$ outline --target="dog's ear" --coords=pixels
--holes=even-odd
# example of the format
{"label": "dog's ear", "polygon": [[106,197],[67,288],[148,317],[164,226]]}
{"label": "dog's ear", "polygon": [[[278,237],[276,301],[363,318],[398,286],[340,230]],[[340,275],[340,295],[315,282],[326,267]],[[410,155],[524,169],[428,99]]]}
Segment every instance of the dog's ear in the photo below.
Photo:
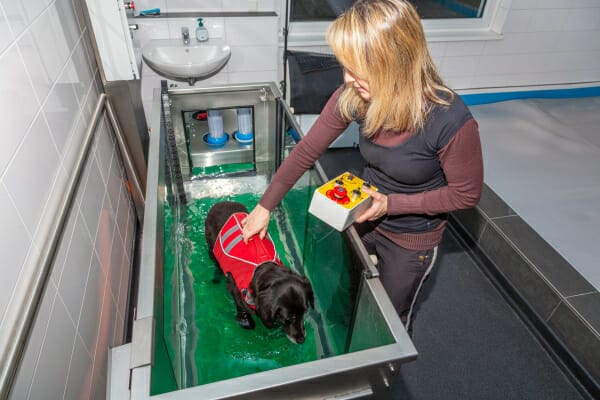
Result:
{"label": "dog's ear", "polygon": [[259,305],[257,304],[256,312],[263,323],[268,329],[272,329],[278,310],[278,305],[271,301],[267,301],[263,298]]}
{"label": "dog's ear", "polygon": [[314,295],[311,283],[310,282],[306,277],[303,277],[302,281],[303,281],[304,290],[305,290],[307,304],[307,308],[314,308]]}

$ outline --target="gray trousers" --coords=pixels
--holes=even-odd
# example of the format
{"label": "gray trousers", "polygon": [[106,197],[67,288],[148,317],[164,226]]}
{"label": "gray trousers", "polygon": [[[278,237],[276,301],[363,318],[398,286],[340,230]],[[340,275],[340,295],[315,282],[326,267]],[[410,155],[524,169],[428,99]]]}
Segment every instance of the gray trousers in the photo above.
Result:
{"label": "gray trousers", "polygon": [[410,250],[399,246],[373,229],[364,229],[368,226],[363,226],[358,231],[368,253],[376,255],[377,259],[376,265],[380,275],[380,279],[392,303],[406,328],[410,331],[414,305],[418,294],[425,280],[433,267],[437,253],[437,247],[427,250]]}

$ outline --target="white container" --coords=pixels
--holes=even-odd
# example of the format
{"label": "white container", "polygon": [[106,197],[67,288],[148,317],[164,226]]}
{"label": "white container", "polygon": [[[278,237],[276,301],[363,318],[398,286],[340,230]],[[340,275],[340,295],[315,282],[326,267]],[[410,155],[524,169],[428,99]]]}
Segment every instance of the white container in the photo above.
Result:
{"label": "white container", "polygon": [[253,133],[252,124],[252,108],[237,108],[237,112],[238,132],[243,135],[247,135],[248,134]]}
{"label": "white container", "polygon": [[211,138],[217,141],[221,140],[224,134],[223,123],[223,115],[222,110],[209,110],[208,113],[209,138]]}

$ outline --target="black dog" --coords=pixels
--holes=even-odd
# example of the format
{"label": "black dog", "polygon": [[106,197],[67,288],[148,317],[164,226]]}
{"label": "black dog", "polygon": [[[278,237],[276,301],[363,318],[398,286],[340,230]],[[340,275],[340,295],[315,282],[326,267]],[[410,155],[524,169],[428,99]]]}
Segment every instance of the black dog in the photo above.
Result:
{"label": "black dog", "polygon": [[266,327],[271,329],[277,320],[280,324],[291,342],[302,344],[305,340],[304,315],[309,307],[314,307],[314,297],[312,287],[308,279],[294,272],[286,266],[281,265],[269,236],[262,241],[257,235],[250,239],[247,245],[242,242],[241,220],[246,217],[248,211],[243,204],[235,202],[224,201],[216,204],[210,209],[205,222],[205,234],[210,256],[221,268],[215,272],[215,281],[225,274],[227,278],[227,287],[234,300],[237,309],[236,322],[245,329],[254,329],[255,325],[251,314],[256,313]]}

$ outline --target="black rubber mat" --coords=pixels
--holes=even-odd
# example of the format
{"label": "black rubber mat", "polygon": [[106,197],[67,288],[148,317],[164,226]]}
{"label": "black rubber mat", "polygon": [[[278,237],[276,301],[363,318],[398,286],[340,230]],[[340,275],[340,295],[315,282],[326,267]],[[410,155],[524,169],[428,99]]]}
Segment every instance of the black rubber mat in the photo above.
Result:
{"label": "black rubber mat", "polygon": [[[447,230],[441,243],[437,262],[419,297],[413,329],[413,340],[419,354],[416,361],[402,366],[400,374],[392,385],[393,399],[453,400],[478,399],[490,400],[497,399],[558,400],[585,399],[590,398],[579,390],[577,382],[570,379],[567,371],[560,366],[560,362],[554,359],[495,286],[482,271],[454,232]],[[349,170],[360,177],[363,161],[357,149],[332,149],[319,160],[329,178]]]}
{"label": "black rubber mat", "polygon": [[413,328],[413,341],[419,353],[418,359],[414,362],[403,366],[393,388],[394,399],[487,399],[530,399],[549,400],[586,399],[563,371],[479,268],[451,231],[447,230],[439,249],[439,258],[430,277],[423,287]]}

